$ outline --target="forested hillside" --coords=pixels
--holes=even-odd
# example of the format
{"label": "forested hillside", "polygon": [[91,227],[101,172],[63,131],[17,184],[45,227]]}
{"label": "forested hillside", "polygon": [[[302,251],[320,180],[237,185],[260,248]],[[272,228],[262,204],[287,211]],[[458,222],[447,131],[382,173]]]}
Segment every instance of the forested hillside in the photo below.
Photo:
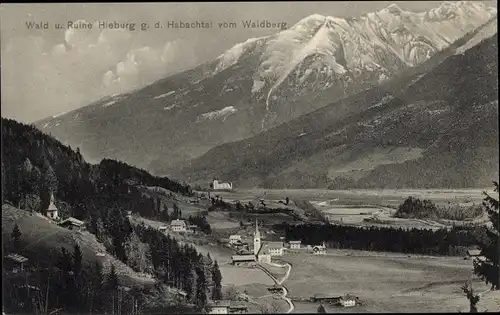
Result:
{"label": "forested hillside", "polygon": [[[107,252],[133,268],[137,272],[148,273],[154,276],[159,282],[155,289],[140,287],[123,293],[114,268],[106,274],[102,267],[82,260],[81,250],[76,246],[72,254],[63,248],[55,248],[43,259],[31,255],[37,248],[45,250],[47,245],[30,243],[24,235],[33,227],[25,226],[21,229],[16,225],[13,231],[2,231],[5,254],[16,253],[29,257],[30,266],[25,275],[37,293],[50,291],[50,297],[46,300],[39,296],[33,306],[29,298],[20,293],[19,276],[3,270],[11,296],[11,301],[8,306],[11,312],[43,313],[46,306],[50,310],[59,309],[71,313],[86,311],[131,314],[160,307],[163,311],[172,309],[173,302],[167,300],[166,286],[176,288],[186,293],[186,298],[180,305],[192,305],[197,309],[202,309],[207,299],[220,293],[221,278],[217,263],[199,254],[190,245],[181,245],[175,240],[157,231],[139,226],[134,228],[127,217],[128,212],[152,213],[161,207],[158,200],[141,193],[140,186],[156,186],[164,188],[176,194],[192,195],[191,187],[167,179],[153,176],[145,171],[115,160],[105,160],[96,165],[87,163],[77,149],[66,146],[32,126],[2,118],[2,203],[8,203],[27,212],[45,214],[52,193],[63,218],[74,217],[86,223],[87,231],[95,235],[98,241],[105,245]],[[63,292],[75,292],[71,297]],[[64,276],[71,272],[72,277]]]}

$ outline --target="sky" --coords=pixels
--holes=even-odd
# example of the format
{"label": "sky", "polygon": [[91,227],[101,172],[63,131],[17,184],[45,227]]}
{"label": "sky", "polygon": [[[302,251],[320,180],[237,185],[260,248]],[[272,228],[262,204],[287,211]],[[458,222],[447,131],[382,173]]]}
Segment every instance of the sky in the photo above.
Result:
{"label": "sky", "polygon": [[[330,2],[268,2],[208,3],[204,2],[164,3],[94,3],[0,4],[1,84],[1,116],[28,123],[84,106],[107,95],[126,92],[144,86],[162,78],[212,60],[234,45],[249,38],[269,35],[279,32],[278,28],[265,28],[251,29],[242,27],[241,20],[252,20],[285,23],[289,26],[314,13],[339,17],[354,17],[381,9],[395,2],[402,9],[415,12],[427,10],[440,5],[442,1],[334,1]],[[168,21],[193,22],[197,21],[212,22],[212,28],[198,29],[174,29],[165,27]],[[99,22],[135,23],[135,29],[99,29]],[[77,25],[92,25],[92,29],[67,28],[69,21]],[[218,23],[236,22],[237,28],[219,28]],[[48,23],[48,29],[28,28],[33,25]],[[150,28],[141,31],[141,23],[147,23]],[[497,1],[482,1],[495,7]],[[161,22],[164,28],[154,28],[156,22]],[[54,24],[61,24],[64,28],[56,29]]]}

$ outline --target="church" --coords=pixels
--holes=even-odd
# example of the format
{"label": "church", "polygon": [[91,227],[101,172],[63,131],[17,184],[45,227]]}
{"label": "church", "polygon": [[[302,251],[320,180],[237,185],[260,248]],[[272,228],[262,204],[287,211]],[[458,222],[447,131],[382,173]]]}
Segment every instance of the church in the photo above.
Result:
{"label": "church", "polygon": [[241,255],[236,255],[232,256],[232,263],[235,264],[246,263],[256,261],[263,263],[271,263],[271,256],[279,256],[283,255],[283,244],[281,243],[277,245],[274,241],[273,244],[263,244],[261,236],[258,225],[258,221],[256,219],[256,226],[254,234],[253,245],[253,254]]}

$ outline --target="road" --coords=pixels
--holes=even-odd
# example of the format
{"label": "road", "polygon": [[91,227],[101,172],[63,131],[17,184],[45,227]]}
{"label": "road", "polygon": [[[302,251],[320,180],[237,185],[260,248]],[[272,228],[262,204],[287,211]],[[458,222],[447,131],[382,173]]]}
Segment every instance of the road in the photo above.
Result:
{"label": "road", "polygon": [[[289,263],[282,265],[274,263],[270,263],[270,265],[277,267],[283,268],[287,268],[287,270],[285,274],[281,280],[276,279],[265,267],[260,264],[256,265],[261,269],[274,281],[276,285],[282,285],[285,280],[289,277],[292,267]],[[281,298],[287,302],[289,306],[289,310],[285,313],[291,313],[294,311],[295,307],[293,301],[287,297],[288,293],[288,289],[284,286],[282,286],[283,290],[282,293]]]}

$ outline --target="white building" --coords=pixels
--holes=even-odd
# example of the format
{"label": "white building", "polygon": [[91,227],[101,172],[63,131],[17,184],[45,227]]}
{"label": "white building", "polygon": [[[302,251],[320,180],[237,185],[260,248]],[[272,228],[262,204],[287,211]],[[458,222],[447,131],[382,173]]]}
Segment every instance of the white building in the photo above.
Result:
{"label": "white building", "polygon": [[53,220],[57,220],[59,218],[58,214],[58,210],[55,204],[54,196],[52,192],[51,194],[50,203],[48,208],[46,211],[46,216],[51,219]]}
{"label": "white building", "polygon": [[349,294],[346,294],[346,295],[340,298],[339,303],[341,306],[348,307],[352,307],[356,306],[358,298],[354,296]]}
{"label": "white building", "polygon": [[269,254],[271,256],[283,256],[284,252],[284,247],[282,242],[269,242],[266,244],[266,248],[267,254]]}
{"label": "white building", "polygon": [[321,245],[316,245],[312,247],[313,253],[313,254],[318,255],[325,255],[326,253],[326,247],[323,242],[323,244]]}
{"label": "white building", "polygon": [[227,183],[219,182],[219,180],[218,179],[214,179],[213,182],[213,189],[216,190],[232,190],[233,188],[232,183]]}
{"label": "white building", "polygon": [[176,219],[177,220],[172,220],[170,227],[173,232],[186,232],[187,230],[187,226],[184,220],[180,220]]}
{"label": "white building", "polygon": [[291,249],[300,249],[301,247],[301,242],[300,240],[298,241],[289,241],[290,250]]}
{"label": "white building", "polygon": [[230,303],[229,301],[221,300],[214,300],[216,301],[212,301],[208,302],[205,308],[208,314],[229,314]]}
{"label": "white building", "polygon": [[232,244],[237,244],[242,242],[242,238],[241,235],[230,235],[229,239],[229,243]]}

